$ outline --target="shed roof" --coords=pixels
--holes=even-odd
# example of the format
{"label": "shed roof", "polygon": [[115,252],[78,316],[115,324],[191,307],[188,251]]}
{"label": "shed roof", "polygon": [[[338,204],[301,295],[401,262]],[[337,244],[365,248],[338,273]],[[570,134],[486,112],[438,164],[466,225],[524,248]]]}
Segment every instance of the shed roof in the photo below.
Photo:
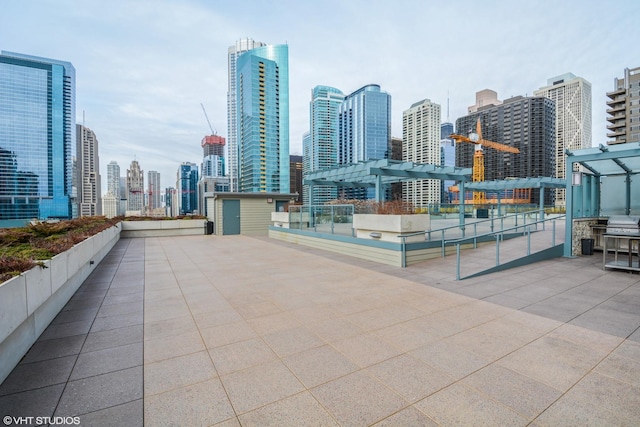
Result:
{"label": "shed roof", "polygon": [[571,161],[578,163],[597,176],[636,174],[640,173],[640,142],[618,144],[605,146],[601,144],[599,147],[588,148],[574,151],[566,150],[567,155]]}

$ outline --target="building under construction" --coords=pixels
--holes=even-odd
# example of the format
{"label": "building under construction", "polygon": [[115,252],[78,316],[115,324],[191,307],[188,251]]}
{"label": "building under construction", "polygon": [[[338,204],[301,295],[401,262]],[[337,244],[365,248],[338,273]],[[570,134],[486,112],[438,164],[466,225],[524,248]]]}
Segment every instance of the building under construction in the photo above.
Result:
{"label": "building under construction", "polygon": [[[516,96],[496,105],[484,105],[468,115],[456,120],[456,133],[465,135],[475,131],[478,118],[482,125],[482,135],[485,139],[516,148],[521,152],[517,154],[489,149],[484,151],[484,180],[502,180],[510,178],[545,177],[555,177],[555,103],[546,97],[528,97]],[[473,168],[474,148],[473,144],[458,144],[456,148],[456,167]],[[544,205],[554,205],[554,195],[549,192],[545,196]],[[530,203],[539,204],[539,195],[533,191]],[[487,201],[491,203],[491,195],[487,193]],[[518,195],[520,200],[522,195]]]}

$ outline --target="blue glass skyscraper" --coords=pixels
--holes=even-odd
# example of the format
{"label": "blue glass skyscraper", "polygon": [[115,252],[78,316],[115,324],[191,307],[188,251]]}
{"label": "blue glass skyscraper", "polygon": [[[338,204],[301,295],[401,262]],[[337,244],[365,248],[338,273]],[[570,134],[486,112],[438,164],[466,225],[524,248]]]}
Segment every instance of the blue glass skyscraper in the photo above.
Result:
{"label": "blue glass skyscraper", "polygon": [[[359,89],[346,97],[339,110],[338,165],[346,165],[368,160],[389,158],[389,149],[391,137],[391,96],[381,90],[379,85],[371,84]],[[351,191],[344,197],[373,198],[373,190],[365,196],[362,191]]]}
{"label": "blue glass skyscraper", "polygon": [[12,220],[20,220],[56,218],[66,219],[77,217],[78,211],[73,185],[73,168],[76,150],[75,95],[75,69],[72,63],[3,51],[0,55],[0,224],[8,224]]}
{"label": "blue glass skyscraper", "polygon": [[277,192],[288,193],[290,184],[289,159],[289,104],[288,81],[288,45],[269,45],[255,48],[243,53],[237,58],[236,67],[238,166],[238,190],[242,192]]}
{"label": "blue glass skyscraper", "polygon": [[178,190],[180,202],[180,214],[183,215],[192,214],[193,212],[198,210],[198,193],[197,189],[198,179],[198,168],[196,164],[188,162],[183,162],[180,166],[178,172]]}

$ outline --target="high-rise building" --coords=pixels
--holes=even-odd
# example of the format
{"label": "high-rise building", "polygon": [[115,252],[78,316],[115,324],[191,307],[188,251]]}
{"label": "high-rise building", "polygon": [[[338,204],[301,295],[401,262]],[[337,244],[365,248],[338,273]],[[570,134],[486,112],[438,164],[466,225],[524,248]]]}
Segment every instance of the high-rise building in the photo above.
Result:
{"label": "high-rise building", "polygon": [[158,171],[148,171],[148,188],[147,192],[148,196],[148,207],[150,212],[162,207],[161,202],[162,194],[160,174]]}
{"label": "high-rise building", "polygon": [[127,197],[127,211],[134,213],[141,216],[144,203],[144,176],[143,171],[140,167],[139,163],[134,159],[131,163],[130,167],[127,171],[126,181]]}
{"label": "high-rise building", "polygon": [[502,104],[502,101],[497,99],[497,92],[489,89],[484,89],[476,93],[476,104],[468,107],[468,113],[470,114],[478,111],[480,108],[488,106],[496,106]]}
{"label": "high-rise building", "polygon": [[186,215],[196,213],[198,212],[198,169],[196,163],[184,162],[179,167],[177,177],[177,186],[179,208],[178,210],[180,215]]}
{"label": "high-rise building", "polygon": [[217,135],[208,135],[203,138],[201,142],[201,146],[203,150],[203,157],[205,157],[213,155],[221,157],[224,157],[225,138]]}
{"label": "high-rise building", "polygon": [[107,194],[110,193],[114,195],[119,200],[121,195],[120,184],[120,167],[116,161],[111,161],[107,166]]}
{"label": "high-rise building", "polygon": [[[556,107],[555,113],[556,117],[555,178],[566,178],[565,149],[574,150],[592,147],[592,103],[591,84],[586,80],[571,73],[566,74],[548,79],[546,86],[534,91],[534,96],[543,96],[553,100]],[[556,189],[555,204],[562,206],[566,205],[565,196],[565,189]]]}
{"label": "high-rise building", "polygon": [[[480,119],[482,128],[482,138],[514,147],[520,150],[519,154],[498,151],[490,148],[484,148],[485,180],[503,180],[507,178],[550,177],[555,176],[555,103],[547,97],[527,97],[518,96],[505,100],[499,105],[488,105],[480,108],[474,113],[456,120],[456,133],[464,135],[475,132],[477,120]],[[473,168],[474,144],[458,144],[456,148],[456,167]],[[546,191],[544,204],[551,206],[554,202],[555,194]],[[532,203],[537,204],[539,200],[539,193],[534,191],[532,195]]]}
{"label": "high-rise building", "polygon": [[[310,130],[308,139],[303,139],[303,167],[304,173],[314,172],[331,168],[337,166],[338,162],[337,151],[338,151],[339,113],[340,106],[344,100],[344,94],[338,89],[326,86],[316,86],[311,90],[310,113]],[[319,205],[337,198],[337,189],[332,186],[319,186],[313,186],[313,195],[307,194],[310,188],[306,185],[303,191],[303,199],[305,204],[309,204],[309,197],[312,205]]]}
{"label": "high-rise building", "polygon": [[171,217],[175,217],[179,215],[178,208],[178,201],[177,192],[174,187],[168,187],[165,191],[165,206],[166,216]]}
{"label": "high-rise building", "polygon": [[[456,148],[455,141],[449,136],[454,133],[454,127],[452,123],[446,122],[441,124],[440,140],[441,156],[441,165],[455,167],[455,154]],[[441,203],[452,203],[453,198],[449,188],[457,184],[454,180],[441,180]]]}
{"label": "high-rise building", "polygon": [[227,104],[227,116],[228,144],[227,149],[228,169],[227,173],[230,178],[231,191],[238,192],[238,156],[237,121],[237,80],[236,68],[237,58],[244,52],[266,45],[261,42],[257,42],[249,38],[239,40],[232,46],[228,47],[228,81]]}
{"label": "high-rise building", "polygon": [[200,173],[201,178],[210,177],[221,177],[225,175],[225,159],[224,154],[225,138],[215,135],[210,135],[203,138],[201,145],[203,149],[203,160]]}
{"label": "high-rise building", "polygon": [[94,132],[90,129],[82,125],[78,124],[76,130],[77,146],[76,144],[78,181],[79,209],[79,216],[93,216],[102,214],[101,189],[99,169],[98,141]]}
{"label": "high-rise building", "polygon": [[613,138],[608,144],[616,144],[640,141],[640,67],[630,69],[625,67],[624,73],[624,77],[614,79],[614,90],[606,94],[608,98],[607,120],[610,124],[606,128],[611,132],[607,133],[607,138]]}
{"label": "high-rise building", "polygon": [[74,164],[76,156],[75,81],[75,68],[68,62],[2,51],[0,58],[0,222],[25,221],[35,218],[45,219],[51,218],[70,219],[78,216],[77,190],[74,186]]}
{"label": "high-rise building", "polygon": [[[441,105],[431,102],[428,98],[415,103],[407,110],[403,112],[403,138],[402,161],[420,164],[426,164],[441,165],[440,143],[441,127]],[[436,179],[422,179],[403,182],[403,200],[417,207],[426,207],[430,204],[439,204],[441,200],[441,181]]]}
{"label": "high-rise building", "polygon": [[252,49],[241,54],[236,61],[237,123],[238,163],[238,190],[242,192],[272,192],[289,193],[289,106],[288,83],[288,45],[269,45]]}
{"label": "high-rise building", "polygon": [[108,218],[112,218],[119,215],[118,210],[119,200],[112,193],[108,192],[105,196],[102,197],[102,214]]}
{"label": "high-rise building", "polygon": [[297,200],[302,200],[303,186],[303,156],[295,155],[290,155],[290,192],[299,194]]}
{"label": "high-rise building", "polygon": [[346,165],[373,159],[383,159],[389,157],[388,148],[391,135],[391,96],[385,92],[381,91],[380,86],[375,84],[370,84],[359,89],[346,97],[339,110],[339,134],[338,165]]}

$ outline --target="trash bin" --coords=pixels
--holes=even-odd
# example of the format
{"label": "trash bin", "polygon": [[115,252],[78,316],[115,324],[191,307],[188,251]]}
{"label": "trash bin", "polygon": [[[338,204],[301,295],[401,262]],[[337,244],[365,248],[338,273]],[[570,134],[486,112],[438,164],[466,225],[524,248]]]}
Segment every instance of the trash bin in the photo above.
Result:
{"label": "trash bin", "polygon": [[214,222],[210,221],[207,221],[205,225],[205,233],[206,235],[210,235],[213,234],[214,228]]}
{"label": "trash bin", "polygon": [[581,243],[582,255],[593,255],[594,249],[594,239],[592,238],[588,238],[584,239],[581,239]]}
{"label": "trash bin", "polygon": [[489,209],[485,208],[478,208],[476,211],[476,218],[489,218]]}

